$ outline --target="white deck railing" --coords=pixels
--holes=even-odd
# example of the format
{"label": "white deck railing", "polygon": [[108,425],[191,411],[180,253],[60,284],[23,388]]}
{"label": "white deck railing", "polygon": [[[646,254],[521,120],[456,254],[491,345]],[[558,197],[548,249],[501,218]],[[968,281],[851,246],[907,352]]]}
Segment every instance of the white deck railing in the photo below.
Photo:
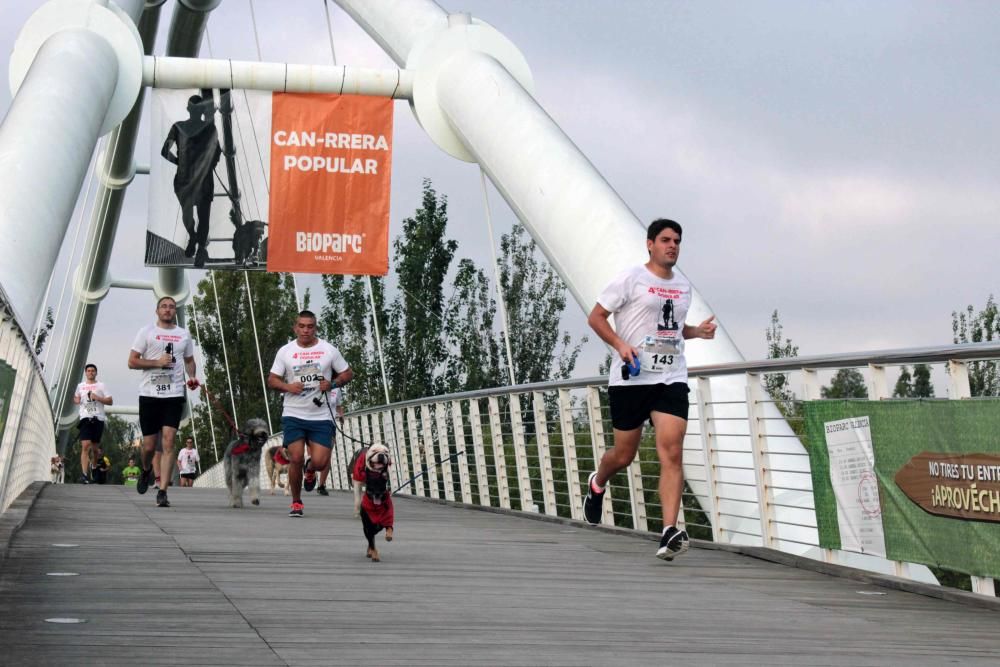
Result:
{"label": "white deck railing", "polygon": [[[937,582],[926,566],[819,548],[809,458],[792,425],[781,415],[762,385],[763,374],[787,373],[799,399],[819,399],[821,384],[839,368],[858,368],[866,377],[871,399],[890,399],[888,369],[920,363],[947,367],[945,397],[956,400],[969,398],[967,361],[1000,358],[999,344],[968,345],[735,363],[690,369],[691,410],[684,450],[685,491],[682,502],[682,518],[691,536],[726,543],[758,546],[928,582]],[[346,466],[354,450],[363,443],[384,443],[394,454],[395,488],[417,476],[402,492],[419,496],[582,519],[582,496],[588,474],[612,439],[606,396],[606,378],[597,377],[461,393],[399,403],[347,414],[334,445],[330,481],[333,489],[349,489]],[[604,522],[641,531],[659,530],[662,511],[657,493],[658,465],[651,430],[646,429],[636,462],[610,482]],[[198,480],[198,486],[224,486],[220,465]],[[994,581],[973,577],[973,589],[991,595]]]}

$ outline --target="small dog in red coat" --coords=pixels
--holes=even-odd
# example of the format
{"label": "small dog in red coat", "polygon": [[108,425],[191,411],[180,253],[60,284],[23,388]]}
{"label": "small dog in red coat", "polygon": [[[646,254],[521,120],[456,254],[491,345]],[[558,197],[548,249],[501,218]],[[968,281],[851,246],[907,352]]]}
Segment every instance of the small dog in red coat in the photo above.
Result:
{"label": "small dog in red coat", "polygon": [[380,562],[380,555],[373,538],[384,528],[386,532],[386,541],[393,540],[394,513],[389,484],[388,468],[392,464],[388,449],[384,445],[375,444],[356,453],[352,471],[352,475],[355,499],[355,513],[360,516],[368,546],[366,555],[374,562]]}

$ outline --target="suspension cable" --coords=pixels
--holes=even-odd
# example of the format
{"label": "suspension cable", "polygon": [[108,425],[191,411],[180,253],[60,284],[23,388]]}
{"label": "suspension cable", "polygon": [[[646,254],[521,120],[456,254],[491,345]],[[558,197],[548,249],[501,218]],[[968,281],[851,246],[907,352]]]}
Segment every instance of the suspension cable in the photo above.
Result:
{"label": "suspension cable", "polygon": [[248,272],[243,271],[245,281],[247,298],[250,312],[256,350],[264,400],[264,407],[267,417],[269,432],[273,432],[271,421],[270,411],[268,403],[268,395],[266,382],[264,377],[263,364],[262,360],[252,299],[252,294],[249,281]]}
{"label": "suspension cable", "polygon": [[[189,306],[192,311],[193,326],[198,344],[202,351],[203,361],[204,355],[198,322],[198,316],[195,304],[194,292],[191,285],[190,277],[188,274],[187,281],[188,279],[189,292],[192,296]],[[211,413],[211,409],[207,410],[213,449],[217,463],[219,460],[217,442],[214,427],[214,421]],[[202,384],[207,385],[207,368],[203,368],[203,375],[206,379]]]}
{"label": "suspension cable", "polygon": [[489,237],[489,245],[493,266],[494,280],[498,297],[498,305],[502,323],[507,357],[509,377],[509,386],[516,383],[510,339],[509,326],[505,301],[501,287],[498,264],[494,242],[494,235],[492,223],[492,218],[484,170],[480,167],[480,173],[486,219]]}
{"label": "suspension cable", "polygon": [[238,419],[235,402],[235,396],[230,371],[223,324],[222,322],[214,270],[209,272],[211,277],[213,292],[214,293],[217,318],[222,344],[226,374],[234,420],[238,423]]}

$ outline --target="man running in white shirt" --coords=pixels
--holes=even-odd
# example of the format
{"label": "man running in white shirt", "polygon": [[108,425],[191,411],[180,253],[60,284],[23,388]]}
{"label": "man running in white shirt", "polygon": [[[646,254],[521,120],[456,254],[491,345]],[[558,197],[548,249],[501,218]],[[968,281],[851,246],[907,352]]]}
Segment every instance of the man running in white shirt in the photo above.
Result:
{"label": "man running in white shirt", "polygon": [[[629,269],[616,277],[601,294],[588,319],[588,324],[617,353],[610,370],[609,399],[614,438],[614,446],[603,455],[597,470],[588,478],[588,492],[584,502],[584,516],[589,523],[596,525],[602,521],[605,485],[615,474],[629,465],[637,455],[643,423],[648,419],[654,426],[656,449],[660,464],[659,493],[662,505],[663,529],[657,557],[668,561],[689,550],[687,533],[674,527],[680,508],[683,483],[682,448],[687,422],[689,404],[684,340],[694,338],[713,339],[717,327],[712,316],[695,326],[684,323],[691,301],[692,287],[684,277],[673,271],[678,259],[682,233],[681,225],[671,220],[657,219],[647,229],[648,262]],[[615,329],[607,320],[612,313],[615,318]]]}
{"label": "man running in white shirt", "polygon": [[162,451],[159,474],[161,486],[157,493],[156,503],[158,507],[169,507],[166,488],[172,475],[174,439],[179,426],[185,404],[185,369],[188,377],[187,386],[192,390],[198,387],[192,339],[188,331],[176,325],[176,302],[172,297],[164,296],[156,304],[157,321],[140,329],[132,345],[128,360],[128,368],[142,370],[139,401],[139,418],[143,441],[140,466],[142,470],[136,487],[139,494],[145,494],[155,475],[151,465],[159,434]]}
{"label": "man running in white shirt", "polygon": [[[316,317],[311,311],[303,310],[298,314],[293,330],[297,338],[279,349],[268,378],[268,387],[284,393],[282,420],[283,443],[288,452],[289,466],[289,482],[292,498],[289,516],[302,518],[304,511],[301,495],[303,483],[307,492],[315,488],[317,473],[329,465],[334,427],[333,410],[329,397],[331,390],[341,387],[352,379],[353,372],[337,348],[316,336]],[[309,448],[310,465],[303,471],[306,443]]]}
{"label": "man running in white shirt", "polygon": [[101,441],[106,419],[105,406],[113,405],[113,400],[104,383],[97,380],[97,366],[89,362],[85,367],[85,381],[78,384],[73,399],[75,404],[79,405],[79,429],[81,445],[81,474],[80,483],[88,484],[93,482],[90,472],[95,463],[94,449]]}

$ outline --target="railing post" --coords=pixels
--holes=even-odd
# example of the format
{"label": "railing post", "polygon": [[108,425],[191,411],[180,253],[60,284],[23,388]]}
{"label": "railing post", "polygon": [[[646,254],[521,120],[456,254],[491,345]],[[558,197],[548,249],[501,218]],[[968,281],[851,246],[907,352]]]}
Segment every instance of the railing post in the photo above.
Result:
{"label": "railing post", "polygon": [[[595,469],[598,467],[605,450],[603,422],[601,411],[599,391],[597,387],[587,387],[587,404]],[[603,505],[603,512],[602,523],[609,525],[614,525],[613,496],[610,479],[606,485],[606,493]]]}
{"label": "railing post", "polygon": [[469,399],[469,415],[475,459],[477,487],[478,487],[480,506],[491,507],[491,500],[486,462],[482,422],[478,399]]}
{"label": "railing post", "polygon": [[713,431],[714,427],[714,409],[711,389],[710,378],[706,377],[698,377],[695,395],[698,407],[699,423],[705,466],[708,506],[708,512],[711,522],[713,541],[721,543],[723,539],[723,531],[719,506],[719,490],[716,475],[717,470],[716,437]]}
{"label": "railing post", "polygon": [[535,390],[532,395],[536,439],[539,461],[540,477],[545,513],[552,516],[557,516],[557,511],[551,455],[550,454],[549,439],[543,393]]}
{"label": "railing post", "polygon": [[762,542],[764,547],[773,548],[774,539],[772,523],[773,518],[770,494],[771,481],[766,446],[766,428],[764,420],[764,410],[765,398],[760,376],[756,373],[746,373],[747,386],[746,390],[748,419],[759,508]]}
{"label": "railing post", "polygon": [[[968,368],[964,361],[950,360],[948,364],[950,389],[949,396],[952,400],[962,400],[971,398],[971,389]],[[995,596],[995,582],[992,578],[971,576],[971,583],[973,592],[988,596]]]}
{"label": "railing post", "polygon": [[438,451],[441,462],[440,466],[445,498],[450,501],[455,500],[450,448],[449,444],[446,411],[446,404],[439,404],[435,403],[433,409],[437,431]]}
{"label": "railing post", "polygon": [[432,410],[430,405],[420,405],[421,437],[422,448],[424,455],[424,461],[427,468],[427,478],[429,489],[430,497],[435,498],[440,498],[441,496],[438,484],[438,471],[434,459],[434,450],[433,423]]}
{"label": "railing post", "polygon": [[[422,470],[424,458],[422,455],[423,450],[423,446],[420,442],[418,435],[416,413],[415,408],[411,406],[406,408],[407,425],[409,438],[414,464],[414,475],[419,474]],[[425,479],[422,477],[412,482],[417,495],[426,496],[425,489]]]}
{"label": "railing post", "polygon": [[[397,435],[401,458],[408,461],[408,469],[405,481],[416,475],[419,471],[419,459],[410,456],[412,450],[408,450],[408,440],[406,431],[404,427],[404,410],[400,409],[395,409],[391,411],[391,416],[395,434]],[[417,494],[415,482],[409,485],[407,493],[413,495]]]}
{"label": "railing post", "polygon": [[461,403],[456,399],[451,402],[452,425],[454,436],[456,452],[464,452],[456,457],[456,465],[459,471],[460,489],[462,502],[466,504],[472,504],[469,464],[470,455],[467,442],[462,415]]}
{"label": "railing post", "polygon": [[505,452],[502,434],[502,427],[497,397],[491,396],[487,399],[490,421],[490,431],[494,455],[495,469],[500,507],[507,509],[511,509],[509,487],[508,483]]}
{"label": "railing post", "polygon": [[509,407],[512,429],[513,445],[517,472],[521,511],[534,511],[534,506],[527,460],[526,443],[522,414],[520,404],[520,396],[516,394],[509,394]]}
{"label": "railing post", "polygon": [[559,412],[562,436],[563,451],[566,469],[567,483],[571,517],[577,520],[583,520],[582,507],[582,496],[580,486],[580,477],[575,444],[575,433],[569,389],[558,389]]}
{"label": "railing post", "polygon": [[[802,368],[803,386],[803,400],[808,401],[819,400],[821,396],[821,384],[819,380],[817,371],[813,369]],[[824,562],[833,563],[838,563],[837,551],[823,547],[822,552]],[[811,446],[818,446],[815,442]]]}
{"label": "railing post", "polygon": [[392,447],[396,460],[397,482],[397,488],[410,477],[408,458],[405,446],[400,446],[398,432],[395,427],[393,416],[394,411],[390,409],[380,413],[380,417],[382,426],[382,431],[384,435],[391,435],[393,447]]}
{"label": "railing post", "polygon": [[[870,387],[870,397],[875,400],[885,400],[891,397],[885,367],[881,365],[869,363],[869,369],[872,380]],[[911,578],[909,564],[903,561],[893,560],[894,575],[907,579]]]}

